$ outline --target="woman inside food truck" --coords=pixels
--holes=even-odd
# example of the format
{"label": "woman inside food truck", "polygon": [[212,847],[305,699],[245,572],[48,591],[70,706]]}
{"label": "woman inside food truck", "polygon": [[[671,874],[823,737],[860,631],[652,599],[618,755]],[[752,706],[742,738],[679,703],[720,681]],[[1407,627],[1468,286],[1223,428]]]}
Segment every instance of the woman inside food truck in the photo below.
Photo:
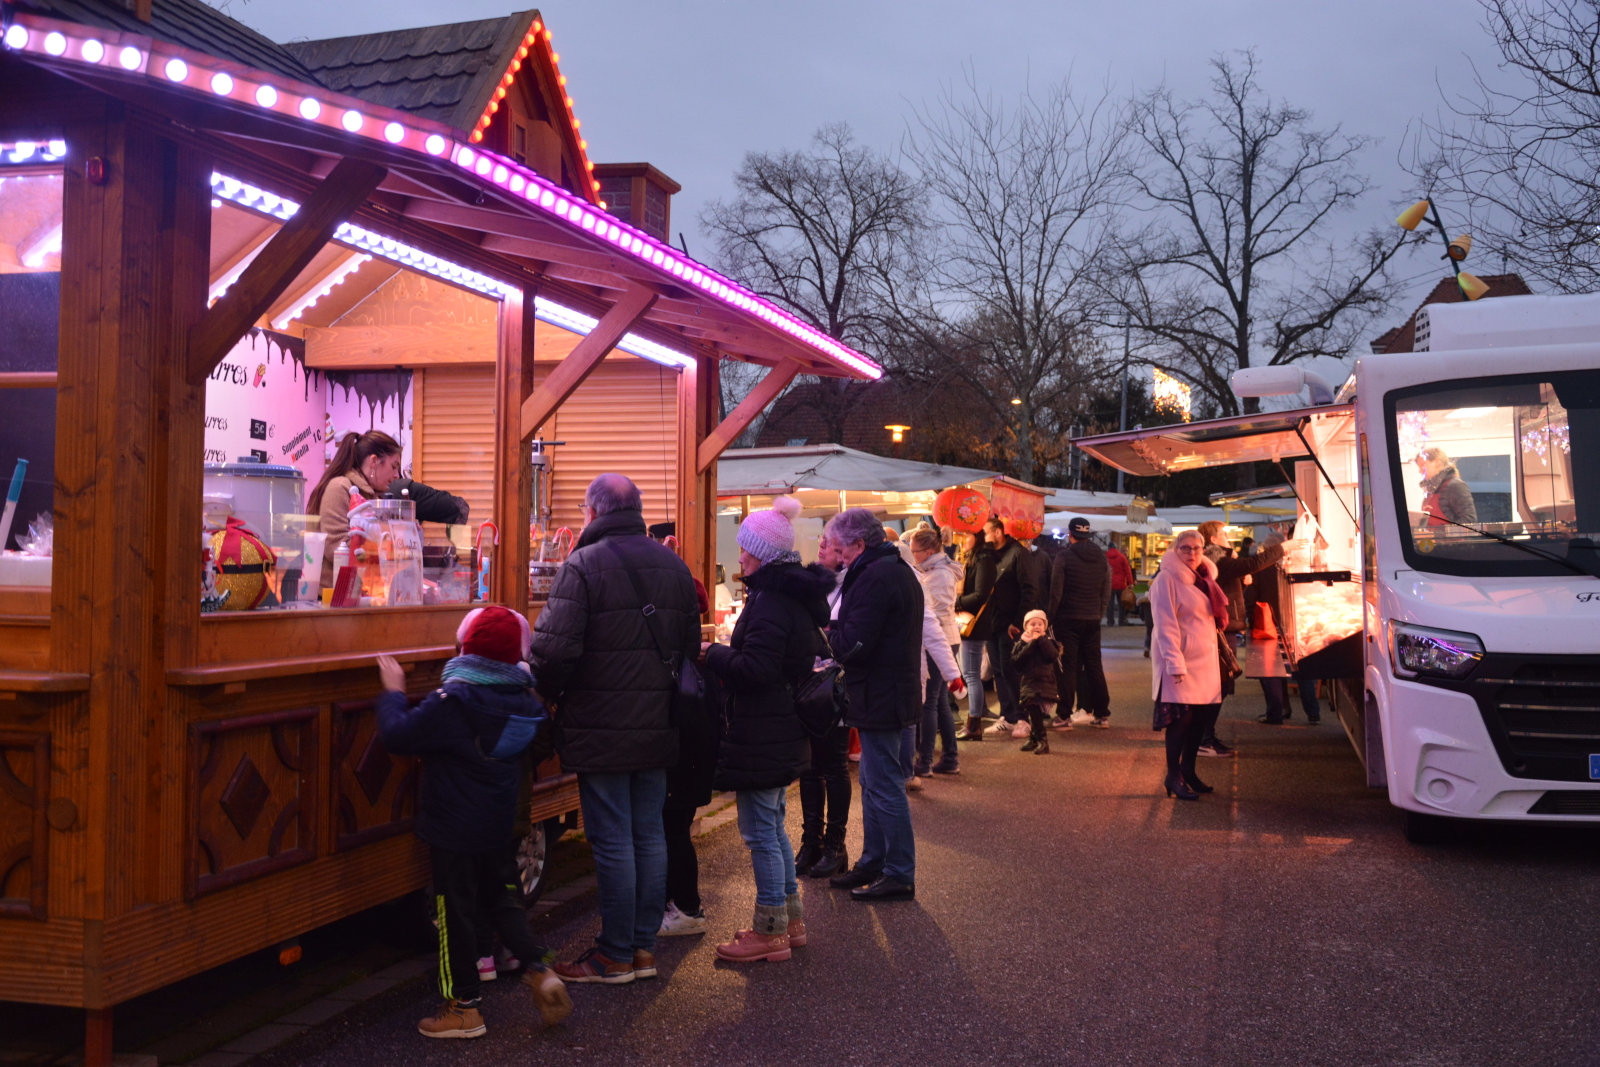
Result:
{"label": "woman inside food truck", "polygon": [[1422,487],[1425,493],[1421,509],[1428,527],[1477,523],[1476,505],[1469,487],[1459,476],[1454,461],[1440,448],[1431,446],[1422,449],[1415,459],[1423,476]]}

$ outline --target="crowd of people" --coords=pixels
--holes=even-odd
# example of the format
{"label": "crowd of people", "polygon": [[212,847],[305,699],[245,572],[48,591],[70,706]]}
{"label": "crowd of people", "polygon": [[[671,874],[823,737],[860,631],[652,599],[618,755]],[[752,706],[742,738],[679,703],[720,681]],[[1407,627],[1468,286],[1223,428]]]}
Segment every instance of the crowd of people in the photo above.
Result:
{"label": "crowd of people", "polygon": [[[706,596],[676,553],[647,534],[638,488],[622,474],[605,474],[590,484],[583,504],[585,524],[534,627],[512,610],[494,605],[468,613],[438,689],[413,708],[398,663],[381,660],[380,734],[391,752],[421,755],[424,767],[417,832],[431,848],[440,940],[439,981],[446,1003],[418,1027],[430,1038],[472,1038],[486,1033],[478,987],[496,976],[493,937],[516,962],[545,1023],[556,1024],[572,1010],[567,984],[623,984],[654,977],[657,938],[707,933],[691,829],[695,811],[717,790],[731,792],[756,891],[752,922],[715,946],[717,958],[734,964],[787,960],[808,941],[798,879],[816,878],[864,903],[909,900],[916,895],[916,842],[908,793],[928,777],[960,774],[959,745],[1009,737],[1034,755],[1049,755],[1052,731],[1111,724],[1099,628],[1133,584],[1127,558],[1099,546],[1087,519],[1072,519],[1065,543],[1021,544],[995,518],[951,555],[939,532],[923,524],[902,538],[864,508],[845,509],[825,523],[815,563],[804,564],[794,546],[799,503],[785,496],[742,519],[737,536],[745,602],[726,645],[700,640]],[[1162,559],[1148,601],[1155,728],[1166,730],[1166,795],[1192,801],[1210,790],[1195,774],[1195,756],[1231,752],[1213,735],[1250,576],[1270,573],[1284,546],[1236,557],[1216,529],[1181,535]],[[533,941],[515,886],[513,827],[522,759],[553,747],[576,780],[598,886],[600,928],[592,946],[567,963]],[[829,721],[816,730],[798,712],[801,690],[824,668],[843,672]],[[862,848],[852,865],[846,851],[853,744],[858,746]],[[787,832],[788,787],[798,780],[802,818],[798,850]],[[1269,722],[1287,713],[1284,694],[1268,690]],[[984,685],[986,665],[999,709],[991,726]],[[966,727],[957,733],[956,710],[966,699]]]}

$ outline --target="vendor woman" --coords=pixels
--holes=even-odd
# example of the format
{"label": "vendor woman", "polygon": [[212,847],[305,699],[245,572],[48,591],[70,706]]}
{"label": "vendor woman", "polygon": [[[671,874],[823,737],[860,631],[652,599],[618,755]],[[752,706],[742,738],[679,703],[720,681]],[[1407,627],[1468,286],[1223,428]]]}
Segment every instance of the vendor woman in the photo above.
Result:
{"label": "vendor woman", "polygon": [[307,511],[320,515],[319,531],[327,535],[327,549],[323,564],[323,587],[331,588],[333,577],[333,553],[340,540],[347,535],[349,528],[350,491],[354,487],[366,501],[383,497],[412,499],[415,503],[417,521],[465,523],[469,516],[468,502],[463,499],[404,477],[401,473],[402,449],[398,441],[378,429],[359,435],[353,432],[345,434],[319,482],[308,496]]}

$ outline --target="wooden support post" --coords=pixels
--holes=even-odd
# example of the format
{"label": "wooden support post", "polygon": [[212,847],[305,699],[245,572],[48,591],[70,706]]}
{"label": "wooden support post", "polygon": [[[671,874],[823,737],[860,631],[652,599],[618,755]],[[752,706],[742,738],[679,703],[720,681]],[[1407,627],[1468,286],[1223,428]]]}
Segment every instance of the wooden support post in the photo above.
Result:
{"label": "wooden support post", "polygon": [[534,312],[535,290],[528,288],[509,294],[500,308],[496,381],[494,476],[495,496],[495,524],[502,537],[491,576],[494,600],[525,614],[529,606],[529,535],[532,475],[529,443],[522,431],[522,408],[533,392],[535,323]]}
{"label": "wooden support post", "polygon": [[85,1010],[85,1044],[84,1061],[85,1067],[110,1067],[113,1061],[113,1008],[91,1008]]}
{"label": "wooden support post", "polygon": [[709,468],[721,452],[728,447],[794,378],[801,370],[800,364],[790,361],[771,369],[727,418],[706,437],[699,447],[696,459],[696,469],[702,472]]}
{"label": "wooden support post", "polygon": [[714,589],[716,488],[715,451],[709,464],[702,466],[698,461],[709,433],[716,424],[720,391],[717,359],[698,355],[693,365],[680,372],[678,399],[677,484],[677,511],[675,518],[680,553],[693,574],[709,591]]}
{"label": "wooden support post", "polygon": [[524,440],[531,438],[562,402],[576,390],[606,355],[657,300],[659,295],[653,290],[637,285],[631,287],[600,320],[592,331],[577,344],[545,381],[521,406],[521,435]]}
{"label": "wooden support post", "polygon": [[284,225],[223,296],[189,332],[188,356],[185,363],[187,378],[194,383],[203,383],[231,348],[270,307],[318,253],[349,214],[365,200],[387,174],[383,167],[356,159],[344,158],[296,213]]}

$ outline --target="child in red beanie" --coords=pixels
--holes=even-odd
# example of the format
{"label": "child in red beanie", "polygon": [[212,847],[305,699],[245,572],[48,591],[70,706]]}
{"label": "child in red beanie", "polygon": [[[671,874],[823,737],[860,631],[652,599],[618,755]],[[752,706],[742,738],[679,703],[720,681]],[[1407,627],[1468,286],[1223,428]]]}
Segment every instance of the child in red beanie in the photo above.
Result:
{"label": "child in red beanie", "polygon": [[550,954],[533,940],[521,902],[510,891],[517,882],[512,841],[525,750],[549,721],[526,663],[530,626],[521,614],[499,605],[470,611],[457,632],[459,654],[445,663],[441,686],[412,708],[404,696],[404,671],[391,656],[378,658],[384,690],[377,707],[380,738],[391,753],[422,757],[423,773],[416,832],[430,847],[440,935],[439,979],[446,1002],[437,1014],[418,1023],[421,1034],[437,1038],[475,1038],[487,1033],[480,1007],[476,925],[487,915],[507,948],[529,966],[523,977],[547,1026],[565,1019],[573,1008],[563,983],[545,967]]}

